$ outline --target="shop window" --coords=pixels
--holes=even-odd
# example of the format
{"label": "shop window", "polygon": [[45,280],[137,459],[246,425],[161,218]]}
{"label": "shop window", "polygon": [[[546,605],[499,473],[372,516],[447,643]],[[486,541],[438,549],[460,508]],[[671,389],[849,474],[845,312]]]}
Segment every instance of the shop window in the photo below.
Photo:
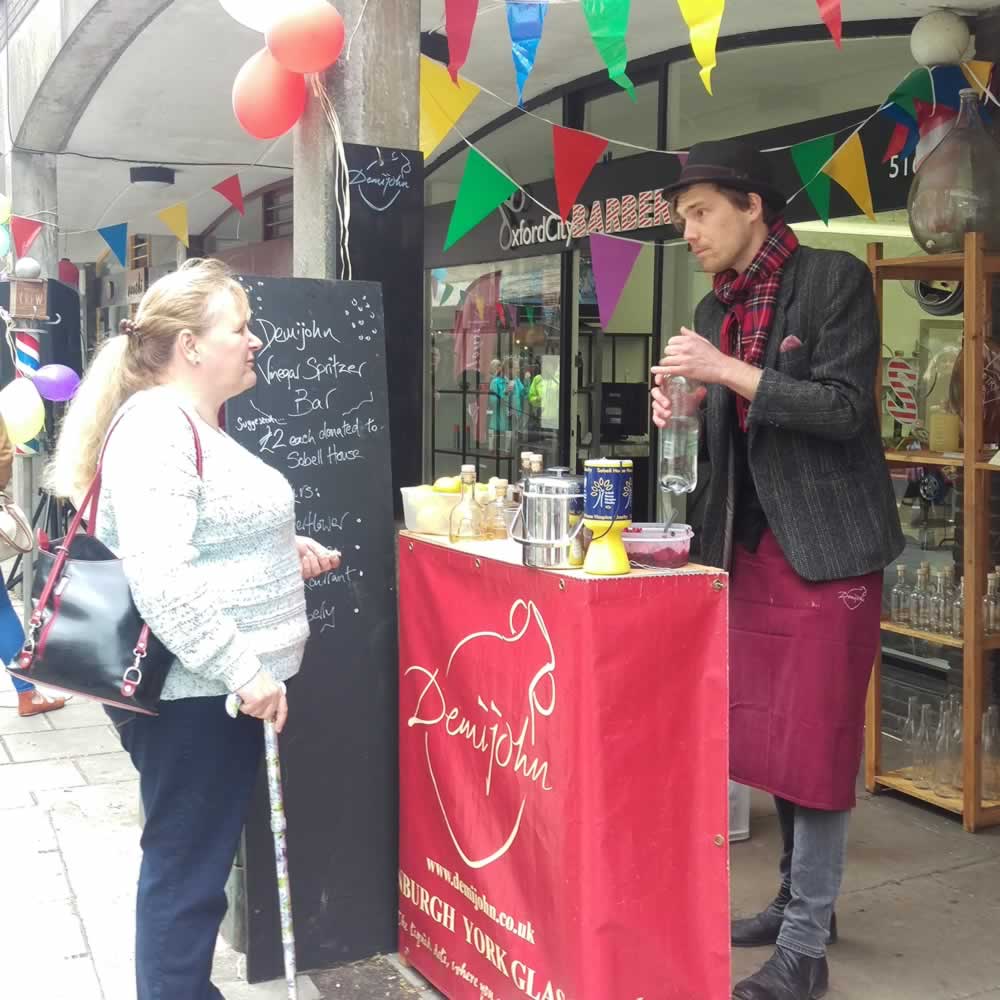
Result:
{"label": "shop window", "polygon": [[[616,89],[613,93],[588,101],[584,109],[584,129],[602,137],[652,149],[657,148],[659,87],[657,82],[636,86],[636,98],[634,102],[624,90]],[[642,150],[616,145],[612,141],[606,153],[613,159],[620,159],[639,154]]]}
{"label": "shop window", "polygon": [[293,192],[292,187],[278,189],[266,192],[263,196],[263,240],[283,239],[293,236]]}
{"label": "shop window", "polygon": [[477,463],[481,482],[493,476],[511,478],[517,474],[522,449],[543,453],[547,465],[559,464],[562,312],[559,255],[451,268],[428,276],[429,328],[429,420],[432,444],[430,477],[456,474],[461,463]]}
{"label": "shop window", "polygon": [[135,235],[131,237],[130,260],[130,267],[134,269],[147,268],[152,266],[149,237],[143,235]]}
{"label": "shop window", "polygon": [[[562,101],[554,101],[533,110],[531,114],[521,113],[511,121],[475,142],[476,148],[519,184],[523,186],[552,177],[552,140],[550,123],[562,124]],[[425,200],[428,205],[447,203],[455,200],[464,170],[467,154],[464,150],[436,168],[431,164],[425,186]]]}
{"label": "shop window", "polygon": [[[697,65],[692,59],[672,63],[669,74],[667,119],[668,149],[685,149],[698,142],[748,134],[859,109],[878,106],[914,67],[907,36],[848,40],[841,51],[828,41],[800,42],[732,50],[720,54],[719,63],[712,76],[714,96],[708,94],[699,78]],[[774,68],[774,72],[761,72],[764,66]]]}

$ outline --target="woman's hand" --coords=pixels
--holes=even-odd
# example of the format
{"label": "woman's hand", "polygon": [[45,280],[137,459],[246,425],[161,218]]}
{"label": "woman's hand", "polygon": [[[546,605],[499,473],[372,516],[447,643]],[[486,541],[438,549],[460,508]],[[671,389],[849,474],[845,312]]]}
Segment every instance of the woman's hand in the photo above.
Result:
{"label": "woman's hand", "polygon": [[314,540],[304,536],[296,536],[296,545],[301,564],[302,576],[304,580],[309,580],[328,572],[338,569],[341,564],[341,553],[335,549],[327,549]]}
{"label": "woman's hand", "polygon": [[236,692],[241,701],[240,712],[265,721],[273,721],[277,732],[281,732],[287,720],[288,710],[285,685],[276,681],[263,671],[259,671],[250,682]]}

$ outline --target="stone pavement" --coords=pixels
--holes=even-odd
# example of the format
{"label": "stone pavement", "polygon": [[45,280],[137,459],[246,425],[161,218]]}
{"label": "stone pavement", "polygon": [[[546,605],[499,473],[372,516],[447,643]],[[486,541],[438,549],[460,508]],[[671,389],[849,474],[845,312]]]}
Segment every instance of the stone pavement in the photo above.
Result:
{"label": "stone pavement", "polygon": [[[58,712],[23,720],[16,715],[14,693],[7,675],[0,670],[0,834],[4,848],[0,869],[0,993],[2,1000],[135,1000],[133,957],[134,895],[140,856],[137,777],[100,706],[73,702]],[[300,1000],[376,1000],[429,1000],[437,996],[416,976],[397,967],[394,955],[319,975],[300,977]],[[283,983],[246,985],[242,957],[219,939],[214,979],[228,1000],[280,1000],[286,996]]]}
{"label": "stone pavement", "polygon": [[[0,834],[5,849],[0,869],[0,992],[1,1000],[135,1000],[132,963],[134,890],[139,861],[136,776],[100,708],[82,703],[32,720],[18,719],[8,678],[0,671]],[[852,826],[848,873],[838,911],[842,941],[831,950],[832,1000],[1000,1000],[1000,950],[995,942],[1000,921],[1000,830],[968,836],[954,818],[890,795],[874,798],[862,793]],[[432,1000],[439,995],[389,957],[301,977],[300,1000]],[[765,902],[775,890],[779,835],[773,808],[766,796],[754,795],[750,839],[731,850],[734,912],[747,914]],[[228,1000],[282,1000],[283,984],[246,985],[241,956],[219,942],[215,978]],[[770,954],[766,949],[734,953],[734,980],[752,972]]]}

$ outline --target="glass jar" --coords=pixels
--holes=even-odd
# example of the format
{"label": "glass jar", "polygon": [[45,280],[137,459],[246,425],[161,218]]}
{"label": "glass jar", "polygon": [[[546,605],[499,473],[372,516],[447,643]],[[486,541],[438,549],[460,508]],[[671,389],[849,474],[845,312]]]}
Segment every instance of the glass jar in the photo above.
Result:
{"label": "glass jar", "polygon": [[957,120],[946,136],[918,167],[910,189],[907,208],[912,236],[925,252],[935,254],[962,251],[966,232],[981,232],[985,234],[988,248],[1000,248],[1000,147],[986,132],[979,113],[979,99],[974,89],[961,90],[961,104]]}

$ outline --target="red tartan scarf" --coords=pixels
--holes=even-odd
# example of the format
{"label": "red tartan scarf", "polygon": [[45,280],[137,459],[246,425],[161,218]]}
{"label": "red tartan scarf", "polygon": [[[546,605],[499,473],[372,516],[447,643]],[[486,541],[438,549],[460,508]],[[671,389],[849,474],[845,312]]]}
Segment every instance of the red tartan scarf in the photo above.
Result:
{"label": "red tartan scarf", "polygon": [[[757,367],[762,367],[766,346],[773,321],[783,268],[800,244],[793,231],[780,219],[772,224],[767,238],[747,269],[741,275],[732,270],[715,275],[713,286],[715,296],[728,310],[722,324],[720,343],[723,351]],[[749,401],[737,395],[737,412],[742,430],[746,430]]]}

